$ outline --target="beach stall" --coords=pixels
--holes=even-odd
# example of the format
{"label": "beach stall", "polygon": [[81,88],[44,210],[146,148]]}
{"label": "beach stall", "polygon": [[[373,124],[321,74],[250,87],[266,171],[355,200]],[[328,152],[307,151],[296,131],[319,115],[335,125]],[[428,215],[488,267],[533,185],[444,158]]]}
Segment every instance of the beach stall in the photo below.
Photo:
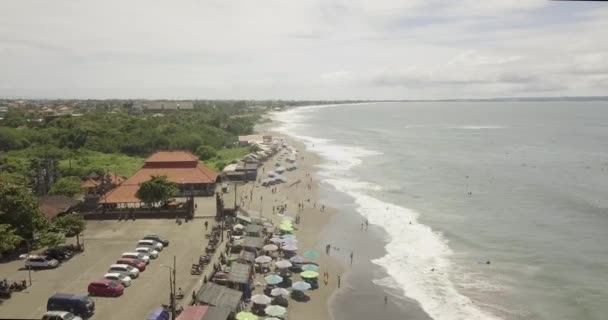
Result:
{"label": "beach stall", "polygon": [[203,319],[204,315],[208,312],[209,306],[186,306],[176,319],[177,320],[199,320]]}
{"label": "beach stall", "polygon": [[252,252],[256,253],[263,248],[264,244],[264,239],[260,237],[251,237],[247,236],[245,237],[244,237],[241,245],[243,249]]}
{"label": "beach stall", "polygon": [[264,226],[255,224],[249,224],[245,229],[245,233],[247,236],[256,237],[262,237],[265,229]]}
{"label": "beach stall", "polygon": [[251,275],[252,277],[251,266],[248,264],[236,263],[232,263],[229,270],[228,281],[230,287],[239,291],[243,292],[243,297],[246,299],[250,297],[252,289],[251,286]]}
{"label": "beach stall", "polygon": [[231,314],[231,310],[229,308],[223,307],[209,306],[208,310],[207,311],[203,317],[202,320],[227,320]]}
{"label": "beach stall", "polygon": [[205,305],[228,308],[232,314],[241,310],[241,301],[244,294],[240,291],[216,284],[211,282],[206,282],[199,290],[196,294],[196,298],[195,303],[198,305]]}

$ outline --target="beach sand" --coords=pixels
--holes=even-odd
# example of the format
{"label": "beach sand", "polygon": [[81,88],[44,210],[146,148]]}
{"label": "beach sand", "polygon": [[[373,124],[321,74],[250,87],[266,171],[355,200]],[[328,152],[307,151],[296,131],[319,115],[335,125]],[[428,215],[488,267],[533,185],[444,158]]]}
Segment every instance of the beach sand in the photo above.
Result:
{"label": "beach sand", "polygon": [[[248,183],[237,187],[237,202],[242,197],[247,197],[243,204],[243,209],[255,211],[262,217],[272,220],[277,226],[280,222],[281,216],[273,213],[273,206],[287,204],[288,215],[294,217],[299,213],[301,219],[299,224],[295,225],[298,242],[298,254],[313,249],[320,253],[321,257],[315,260],[320,266],[319,272],[322,276],[324,272],[329,272],[329,282],[326,286],[320,277],[318,289],[305,292],[311,299],[307,302],[299,302],[289,299],[288,318],[292,320],[317,319],[331,319],[329,306],[332,296],[337,288],[337,276],[342,276],[345,269],[338,261],[325,254],[325,243],[318,243],[319,235],[335,213],[335,209],[326,206],[323,213],[320,209],[323,204],[319,202],[319,186],[315,178],[315,167],[320,161],[318,155],[306,151],[304,145],[296,141],[283,137],[290,146],[295,147],[298,151],[298,169],[284,174],[288,182],[276,186],[277,192],[273,194],[272,187],[263,187],[258,183]],[[264,163],[258,172],[258,177],[262,178],[275,167],[275,156]],[[255,280],[261,284],[256,287],[254,294],[261,293],[264,287],[262,277],[258,276]],[[234,193],[230,192],[225,196],[226,202],[234,201]],[[304,203],[304,210],[298,213],[298,203]],[[299,179],[300,183],[291,185]],[[298,275],[294,275],[294,279],[298,279]]]}

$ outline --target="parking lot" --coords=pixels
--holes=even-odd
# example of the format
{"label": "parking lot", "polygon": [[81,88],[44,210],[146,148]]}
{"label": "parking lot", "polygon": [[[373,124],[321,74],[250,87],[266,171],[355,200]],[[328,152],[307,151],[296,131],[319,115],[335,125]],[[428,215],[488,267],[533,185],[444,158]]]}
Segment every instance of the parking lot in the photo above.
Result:
{"label": "parking lot", "polygon": [[[46,310],[46,302],[49,297],[57,292],[87,295],[87,288],[90,281],[102,278],[109,267],[126,251],[133,251],[138,240],[147,234],[157,234],[168,239],[171,243],[160,254],[158,259],[152,260],[148,266],[125,292],[123,296],[114,298],[92,297],[96,304],[96,311],[92,319],[144,319],[154,308],[169,302],[169,269],[160,265],[173,266],[173,256],[176,256],[177,287],[183,288],[187,301],[195,288],[199,289],[201,280],[199,276],[190,275],[191,264],[197,261],[206,243],[204,221],[208,221],[211,228],[213,219],[197,219],[179,225],[173,220],[167,219],[149,220],[139,219],[135,221],[88,221],[84,239],[85,251],[75,256],[55,269],[32,271],[33,284],[24,291],[14,293],[11,299],[5,300],[0,305],[0,313],[3,318],[31,319],[40,318]],[[25,263],[21,260],[0,264],[0,278],[6,278],[10,281],[28,279],[28,271],[23,269]]]}

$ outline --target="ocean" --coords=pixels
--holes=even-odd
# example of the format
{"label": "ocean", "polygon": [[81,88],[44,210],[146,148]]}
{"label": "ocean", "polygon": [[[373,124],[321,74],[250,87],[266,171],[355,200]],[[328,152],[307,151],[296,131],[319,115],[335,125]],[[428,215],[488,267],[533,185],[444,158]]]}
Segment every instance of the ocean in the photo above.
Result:
{"label": "ocean", "polygon": [[[412,102],[300,107],[272,114],[280,131],[306,143],[308,149],[321,155],[323,160],[318,173],[325,203],[338,209],[338,213],[324,231],[320,246],[330,242],[335,249],[332,253],[350,268],[333,302],[333,313],[336,320],[377,318],[454,320],[459,319],[607,319],[608,313],[608,235],[608,102],[523,102]],[[361,224],[366,220],[370,223],[368,228]],[[350,267],[350,252],[354,261]]]}

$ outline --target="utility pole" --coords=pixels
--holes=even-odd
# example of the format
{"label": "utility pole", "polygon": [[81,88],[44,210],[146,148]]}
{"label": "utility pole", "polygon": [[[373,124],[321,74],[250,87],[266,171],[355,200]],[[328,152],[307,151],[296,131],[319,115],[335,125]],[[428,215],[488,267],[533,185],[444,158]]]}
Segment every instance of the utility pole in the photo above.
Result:
{"label": "utility pole", "polygon": [[172,286],[173,290],[172,297],[172,306],[173,304],[172,313],[172,320],[175,320],[176,318],[176,305],[175,301],[176,289],[176,257],[174,254],[173,265],[173,271],[172,269],[173,275],[173,282]]}

